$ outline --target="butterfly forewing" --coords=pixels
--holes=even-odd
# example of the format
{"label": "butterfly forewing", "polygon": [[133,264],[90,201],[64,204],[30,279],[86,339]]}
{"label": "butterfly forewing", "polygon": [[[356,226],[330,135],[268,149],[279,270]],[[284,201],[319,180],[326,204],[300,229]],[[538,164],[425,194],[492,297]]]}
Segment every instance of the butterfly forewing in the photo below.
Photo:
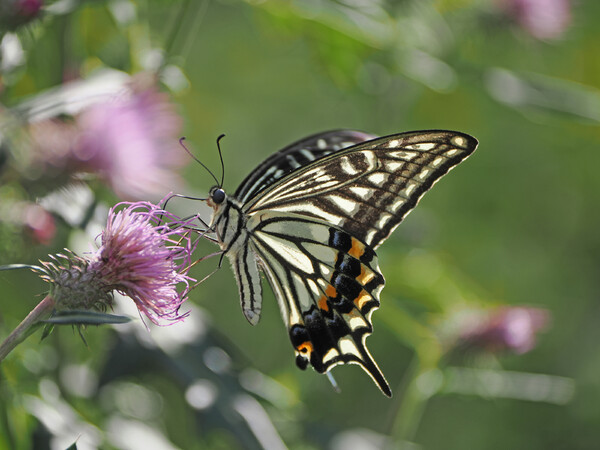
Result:
{"label": "butterfly forewing", "polygon": [[241,202],[245,202],[293,171],[329,154],[374,138],[374,135],[354,130],[334,130],[313,135],[298,141],[273,154],[262,163],[245,178],[235,192],[234,197]]}
{"label": "butterfly forewing", "polygon": [[446,131],[424,131],[398,134],[369,141],[324,157],[294,172],[249,201],[244,207],[248,214],[255,214],[265,210],[298,213],[324,220],[343,229],[372,247],[377,248],[416,205],[424,193],[441,177],[475,150],[478,141],[465,134]]}

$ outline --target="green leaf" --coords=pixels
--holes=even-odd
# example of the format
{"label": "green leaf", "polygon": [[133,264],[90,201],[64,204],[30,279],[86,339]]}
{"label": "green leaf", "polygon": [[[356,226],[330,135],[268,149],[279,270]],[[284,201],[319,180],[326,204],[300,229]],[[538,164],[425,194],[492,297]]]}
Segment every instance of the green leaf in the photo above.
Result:
{"label": "green leaf", "polygon": [[23,269],[29,269],[43,271],[43,268],[39,266],[26,264],[10,264],[8,265],[4,265],[0,266],[0,271],[10,270]]}
{"label": "green leaf", "polygon": [[131,320],[129,317],[82,310],[66,310],[64,311],[58,311],[50,318],[44,321],[45,323],[59,325],[91,325],[114,324],[120,324],[129,322]]}
{"label": "green leaf", "polygon": [[50,323],[46,323],[44,327],[42,335],[40,340],[43,340],[47,338],[52,332],[54,328],[54,324]]}

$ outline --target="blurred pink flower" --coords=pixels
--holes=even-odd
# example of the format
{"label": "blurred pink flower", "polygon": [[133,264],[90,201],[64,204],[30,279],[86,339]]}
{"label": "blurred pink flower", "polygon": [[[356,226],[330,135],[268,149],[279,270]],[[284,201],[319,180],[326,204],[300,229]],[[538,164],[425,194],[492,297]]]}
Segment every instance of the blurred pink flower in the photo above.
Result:
{"label": "blurred pink flower", "polygon": [[570,7],[569,0],[498,0],[502,8],[506,10],[507,14],[514,18],[525,30],[537,39],[546,40],[558,39],[564,32],[569,25],[571,21]]}
{"label": "blurred pink flower", "polygon": [[30,18],[35,17],[40,11],[43,5],[43,0],[17,0],[15,4],[15,8],[18,14]]}
{"label": "blurred pink flower", "polygon": [[53,216],[40,205],[32,203],[26,206],[22,212],[23,217],[22,218],[26,231],[30,234],[34,241],[40,244],[49,245],[56,234],[56,224]]}
{"label": "blurred pink flower", "polygon": [[178,144],[182,122],[165,94],[148,89],[134,93],[128,97],[94,105],[77,116],[77,123],[82,133],[72,152],[85,170],[99,174],[121,198],[130,199],[159,198],[181,186],[182,182],[175,170],[186,162],[185,155]]}
{"label": "blurred pink flower", "polygon": [[91,258],[82,258],[70,252],[66,255],[51,256],[52,262],[43,262],[42,277],[51,284],[49,295],[54,299],[58,309],[95,309],[104,310],[112,306],[112,292],[116,290],[132,299],[140,311],[156,324],[165,325],[182,320],[188,313],[179,314],[180,305],[187,300],[190,282],[195,280],[187,275],[191,265],[191,255],[195,247],[195,242],[189,229],[190,221],[184,221],[150,202],[120,203],[110,210],[106,227],[101,236],[101,246]]}
{"label": "blurred pink flower", "polygon": [[534,348],[536,343],[536,334],[548,325],[550,317],[548,310],[528,307],[503,307],[492,311],[482,317],[478,315],[469,317],[461,331],[457,347],[466,350],[482,350],[490,352],[497,352],[508,351],[518,354],[526,353]]}
{"label": "blurred pink flower", "polygon": [[9,30],[13,30],[23,25],[36,18],[40,13],[43,6],[43,0],[0,0],[0,29],[5,28]]}
{"label": "blurred pink flower", "polygon": [[167,95],[156,91],[151,84],[140,77],[134,79],[129,91],[120,97],[94,104],[84,109],[72,118],[48,119],[33,123],[28,126],[31,154],[14,159],[21,165],[16,169],[36,186],[43,186],[46,191],[69,183],[81,172],[93,174],[109,185],[119,197],[128,200],[158,200],[168,192],[181,189],[183,182],[177,170],[188,161],[186,153],[179,145],[182,120],[177,114]]}

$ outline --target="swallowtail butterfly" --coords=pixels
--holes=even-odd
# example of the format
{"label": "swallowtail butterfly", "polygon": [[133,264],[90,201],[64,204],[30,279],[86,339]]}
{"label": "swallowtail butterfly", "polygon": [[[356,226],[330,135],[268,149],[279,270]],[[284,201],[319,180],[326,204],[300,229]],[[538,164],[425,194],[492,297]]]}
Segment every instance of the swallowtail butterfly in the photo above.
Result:
{"label": "swallowtail butterfly", "polygon": [[254,326],[259,320],[262,306],[261,270],[265,274],[275,294],[294,350],[298,367],[304,369],[310,364],[319,373],[328,372],[335,364],[358,363],[371,377],[385,395],[391,396],[391,388],[366,347],[366,337],[372,333],[371,315],[380,305],[379,296],[384,284],[375,251],[439,178],[476,150],[477,139],[463,133],[439,130],[408,132],[378,138],[358,131],[338,130],[314,135],[299,141],[272,155],[247,176],[233,196],[228,196],[219,184],[211,189],[207,202],[214,210],[210,225],[224,254],[229,258],[237,281],[242,309],[247,320]]}

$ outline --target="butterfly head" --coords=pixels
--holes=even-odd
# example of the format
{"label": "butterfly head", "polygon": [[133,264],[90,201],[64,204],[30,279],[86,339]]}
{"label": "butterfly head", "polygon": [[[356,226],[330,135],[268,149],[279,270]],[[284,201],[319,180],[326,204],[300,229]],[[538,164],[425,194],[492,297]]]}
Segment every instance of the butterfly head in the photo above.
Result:
{"label": "butterfly head", "polygon": [[209,192],[209,196],[207,200],[208,205],[212,207],[216,210],[226,201],[227,197],[226,192],[218,185],[211,188]]}

